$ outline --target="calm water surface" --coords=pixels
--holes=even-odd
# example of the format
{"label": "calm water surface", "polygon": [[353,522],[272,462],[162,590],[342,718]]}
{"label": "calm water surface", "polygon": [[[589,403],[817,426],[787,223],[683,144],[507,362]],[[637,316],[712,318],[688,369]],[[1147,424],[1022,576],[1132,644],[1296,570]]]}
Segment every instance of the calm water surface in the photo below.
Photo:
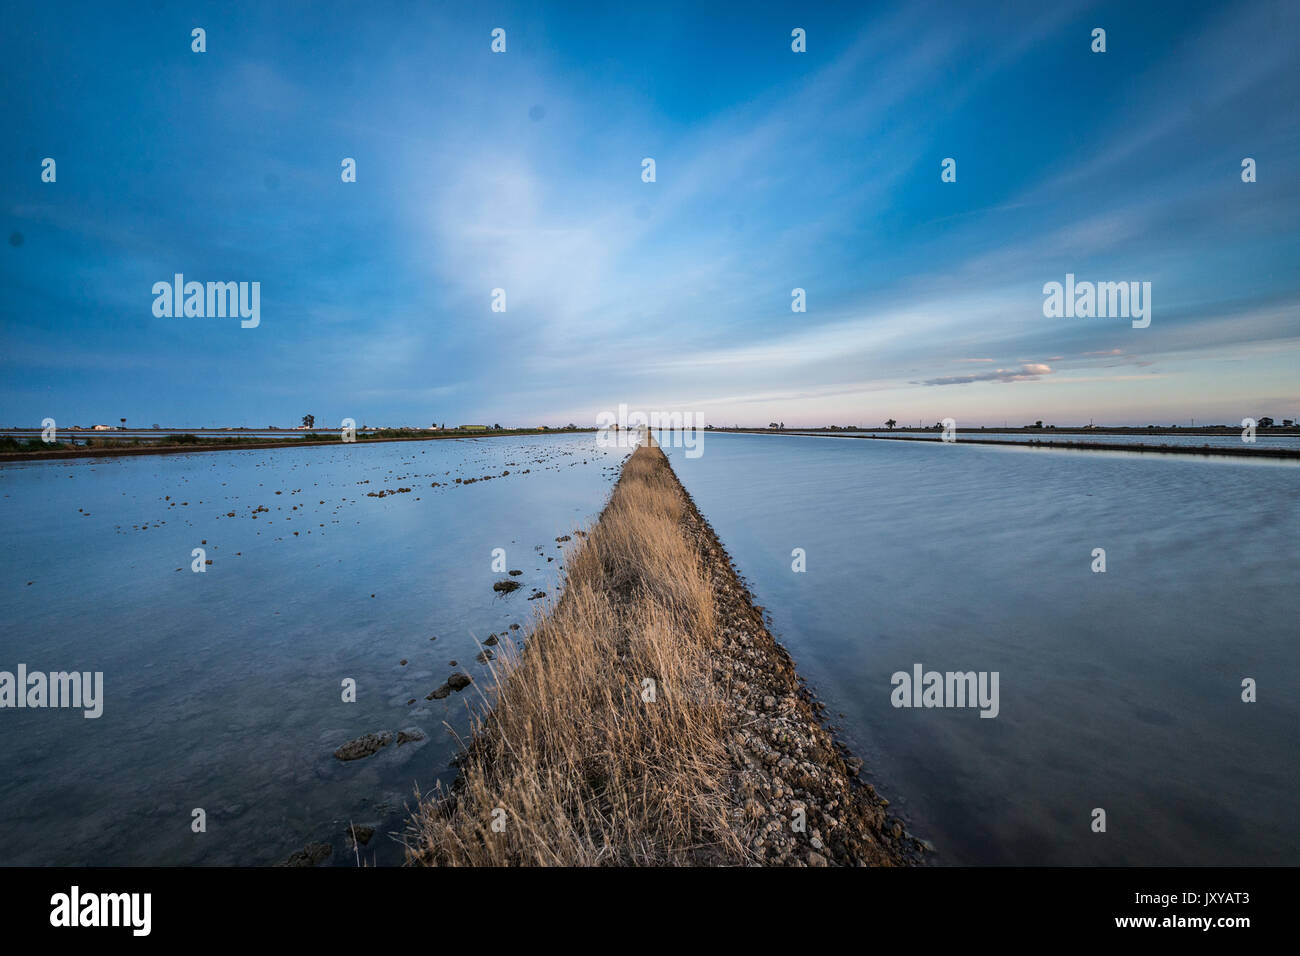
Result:
{"label": "calm water surface", "polygon": [[[1244,443],[1240,434],[1224,435],[1199,435],[1162,432],[1149,434],[1117,434],[1061,433],[1050,430],[1032,433],[1015,432],[1011,433],[990,431],[958,432],[956,440],[971,439],[986,441],[1028,442],[1033,441],[1063,443],[1078,442],[1112,444],[1162,445],[1219,448],[1228,447],[1252,450],[1271,448],[1300,449],[1300,434],[1270,434],[1266,431],[1257,431],[1254,443]],[[936,432],[898,431],[847,431],[814,437],[873,436],[880,438],[907,436],[938,441],[940,435]]]}
{"label": "calm water surface", "polygon": [[[1300,829],[1294,821],[1300,770],[1300,577],[1299,466],[1289,463],[912,443],[709,434],[696,460],[661,436],[676,470],[725,543],[799,667],[915,833],[936,845],[938,862],[1001,864],[1300,864]],[[919,663],[927,670],[1000,672],[1000,715],[986,720],[970,709],[897,709],[891,706],[891,675]],[[1244,677],[1257,679],[1259,703],[1241,702]],[[1093,808],[1107,811],[1107,833],[1090,831]],[[1092,550],[1106,549],[1107,573],[1092,573]],[[794,548],[806,550],[807,573],[791,572]]]}
{"label": "calm water surface", "polygon": [[[767,436],[708,435],[698,460],[662,439],[680,475],[720,534],[806,676],[909,825],[948,863],[1300,864],[1300,832],[1291,820],[1300,757],[1297,634],[1297,467],[1283,463]],[[398,863],[401,851],[386,833],[400,829],[414,789],[450,779],[451,729],[464,731],[473,689],[437,702],[423,699],[454,670],[485,678],[476,640],[528,621],[546,601],[527,601],[535,588],[554,596],[564,552],[554,542],[599,511],[624,451],[595,449],[593,435],[468,440],[18,464],[0,467],[1,669],[104,671],[104,716],[86,721],[77,710],[0,712],[0,863],[270,863],[314,840],[335,845],[334,864],[354,862],[341,837],[349,821],[380,829],[362,859]],[[1000,672],[1000,716],[981,720],[975,710],[892,708],[890,676],[917,663],[928,669]],[[365,732],[420,728],[427,738],[344,765],[331,756],[336,746]],[[501,546],[525,587],[503,598],[492,591],[491,552]],[[1240,702],[1242,677],[1259,680],[1259,703]],[[200,575],[189,570],[195,546],[214,562]],[[1108,811],[1107,833],[1090,832],[1092,808]],[[1107,549],[1107,573],[1091,572],[1093,548]],[[807,573],[791,572],[791,549],[807,551]],[[341,702],[342,679],[357,680],[358,702]],[[207,811],[207,833],[191,833],[192,809]]]}
{"label": "calm water surface", "polygon": [[[486,678],[475,640],[527,623],[546,600],[528,601],[535,588],[554,596],[563,553],[555,540],[596,515],[607,494],[622,453],[598,450],[592,436],[493,438],[14,464],[0,467],[0,582],[0,669],[103,671],[105,704],[99,720],[68,710],[0,710],[0,864],[222,864],[275,862],[312,840],[333,843],[335,863],[354,863],[342,840],[349,821],[379,828],[362,859],[400,863],[400,848],[384,833],[401,829],[414,791],[449,779],[453,743],[444,721],[463,732],[474,688],[437,702],[424,699],[455,670]],[[427,737],[347,764],[332,757],[335,747],[364,733],[419,727]],[[492,549],[505,548],[508,568],[521,570],[522,589],[502,597],[493,591]],[[190,571],[196,546],[213,562],[202,574]],[[207,833],[190,831],[195,807],[207,812]],[[341,681],[356,680],[357,702],[343,703]],[[367,493],[404,487],[411,491],[372,498]],[[457,486],[456,477],[494,479]]]}

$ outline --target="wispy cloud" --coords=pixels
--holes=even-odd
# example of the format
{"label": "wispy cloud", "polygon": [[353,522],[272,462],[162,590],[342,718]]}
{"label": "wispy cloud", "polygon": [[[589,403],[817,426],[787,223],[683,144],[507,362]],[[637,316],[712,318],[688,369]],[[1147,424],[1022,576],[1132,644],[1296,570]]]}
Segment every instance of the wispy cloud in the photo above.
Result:
{"label": "wispy cloud", "polygon": [[1001,369],[979,374],[930,379],[919,383],[928,386],[958,385],[979,382],[1011,382],[1038,381],[1044,376],[1052,373],[1052,368],[1045,364],[1032,363],[1023,365],[1016,369]]}
{"label": "wispy cloud", "polygon": [[[651,18],[613,10],[597,20],[556,7],[510,10],[512,52],[494,58],[477,20],[440,7],[343,27],[327,12],[271,12],[231,59],[154,63],[161,25],[131,24],[130,51],[68,49],[58,16],[27,8],[3,45],[15,76],[97,76],[95,88],[57,82],[42,94],[51,108],[13,116],[15,148],[0,170],[17,187],[5,207],[28,241],[4,248],[4,408],[37,421],[51,391],[78,397],[88,417],[110,402],[135,418],[165,394],[180,422],[214,414],[268,421],[310,408],[322,418],[577,418],[632,396],[646,407],[707,409],[719,421],[741,417],[792,423],[930,417],[938,395],[966,420],[990,414],[1068,414],[1082,399],[1139,418],[1158,399],[1142,387],[1159,365],[1164,403],[1243,404],[1251,394],[1287,394],[1286,363],[1300,351],[1299,190],[1285,174],[1294,152],[1289,100],[1300,74],[1287,5],[1245,1],[1226,11],[1157,4],[1107,13],[1111,52],[1089,54],[1086,3],[992,6],[890,4],[856,13],[810,11],[810,52],[790,54],[785,35],[727,34],[701,59],[680,43],[648,36],[662,20],[676,37],[712,25],[706,11],[671,4]],[[254,337],[149,316],[147,283],[173,273],[263,280],[263,324]],[[1043,318],[1041,287],[1069,272],[1099,280],[1151,280],[1156,304],[1151,326]],[[28,152],[65,149],[57,193],[32,180]],[[412,32],[449,39],[439,59],[392,41]],[[1107,368],[1148,370],[1115,378],[1103,399],[1079,388]],[[1235,165],[1247,154],[1260,159],[1260,182],[1241,184]],[[87,13],[86,30],[122,30],[109,13]],[[358,157],[358,183],[338,182],[340,157]],[[617,58],[595,55],[609,30],[621,37]],[[958,182],[941,183],[939,161],[957,159]],[[657,182],[640,182],[642,157],[657,159]],[[805,290],[807,312],[791,312],[791,289]],[[490,311],[493,289],[505,289],[508,311]]]}

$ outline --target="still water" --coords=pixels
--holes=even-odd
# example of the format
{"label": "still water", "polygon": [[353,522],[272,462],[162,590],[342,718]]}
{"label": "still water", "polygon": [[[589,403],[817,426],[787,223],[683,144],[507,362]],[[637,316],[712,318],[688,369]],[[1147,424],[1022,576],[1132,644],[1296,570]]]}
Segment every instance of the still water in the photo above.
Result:
{"label": "still water", "polygon": [[[969,440],[1018,442],[1087,443],[1142,445],[1166,445],[1180,447],[1240,448],[1249,451],[1272,448],[1289,449],[1300,449],[1300,434],[1271,434],[1266,431],[1256,431],[1253,442],[1244,442],[1240,434],[1214,435],[1181,434],[1166,432],[1153,432],[1149,434],[1063,433],[1047,430],[1032,433],[1014,432],[982,431],[957,432],[956,441]],[[939,432],[899,431],[844,431],[836,433],[822,433],[821,437],[868,436],[883,438],[903,436],[940,441]]]}
{"label": "still water", "polygon": [[[1300,771],[1300,579],[1296,571],[1300,548],[1299,468],[1293,463],[897,442],[709,434],[694,460],[665,433],[660,439],[682,480],[723,541],[809,683],[915,834],[934,843],[940,864],[1300,865],[1300,829],[1294,819]],[[975,709],[893,707],[891,676],[919,664],[926,670],[999,672],[1000,713],[983,719]],[[1244,678],[1257,680],[1258,703],[1242,702]],[[806,573],[791,571],[796,547],[806,552]],[[1106,551],[1106,572],[1092,572],[1096,547]],[[1091,830],[1096,808],[1106,812],[1106,832]]]}
{"label": "still water", "polygon": [[[356,863],[343,838],[349,822],[378,828],[361,860],[400,863],[400,848],[386,833],[401,830],[414,790],[450,780],[454,743],[444,722],[463,733],[474,687],[431,702],[424,698],[456,671],[487,679],[476,638],[519,638],[547,599],[528,600],[537,589],[554,598],[564,552],[555,539],[590,521],[602,506],[624,451],[596,449],[593,436],[492,438],[10,464],[0,467],[0,671],[103,671],[103,716],[87,720],[79,710],[0,710],[0,864],[223,864],[276,862],[310,842],[333,843],[335,865]],[[347,764],[331,756],[339,745],[370,732],[394,732],[412,726],[426,737]],[[503,596],[492,590],[495,547],[523,587]],[[356,703],[343,702],[344,679],[356,680]],[[193,833],[194,809],[205,811],[206,833]],[[191,571],[196,547],[213,563]]]}
{"label": "still water", "polygon": [[[882,791],[943,863],[1300,864],[1300,832],[1292,818],[1300,755],[1297,651],[1297,467],[1291,463],[711,433],[696,460],[660,436],[677,470],[767,608],[777,632]],[[515,639],[559,582],[563,537],[599,512],[625,449],[598,450],[591,434],[28,463],[0,466],[0,669],[103,671],[104,714],[90,721],[74,710],[0,711],[0,864],[275,863],[310,841],[332,843],[334,865],[355,863],[342,838],[349,822],[377,827],[362,862],[400,863],[396,842],[414,789],[452,778],[448,763],[475,689],[432,702],[424,697],[455,671],[486,679],[477,641],[493,633]],[[985,720],[973,709],[892,708],[892,673],[924,669],[999,672],[999,716]],[[340,744],[366,733],[418,728],[426,737],[347,764],[331,756]],[[493,592],[492,550],[501,547],[524,587],[504,597]],[[1241,702],[1241,680],[1258,680],[1258,704]],[[1107,811],[1106,833],[1091,832],[1094,807]],[[805,549],[807,572],[792,572],[792,549]],[[342,702],[343,680],[357,681],[357,703]],[[193,810],[206,812],[207,833],[192,832]],[[1091,571],[1097,547],[1106,549],[1106,573]],[[194,574],[192,549],[214,562]]]}

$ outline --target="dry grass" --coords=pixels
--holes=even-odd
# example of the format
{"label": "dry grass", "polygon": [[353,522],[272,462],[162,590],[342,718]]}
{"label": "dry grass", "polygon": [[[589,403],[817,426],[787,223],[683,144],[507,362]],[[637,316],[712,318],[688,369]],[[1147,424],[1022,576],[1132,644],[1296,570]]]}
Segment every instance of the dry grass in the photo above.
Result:
{"label": "dry grass", "polygon": [[[599,521],[569,555],[565,595],[517,655],[506,655],[496,673],[495,706],[480,716],[453,792],[421,801],[407,838],[409,863],[436,865],[651,865],[747,863],[744,824],[731,816],[733,772],[725,744],[728,731],[726,703],[712,681],[711,653],[718,644],[713,592],[699,555],[681,528],[685,504],[661,450],[643,445],[630,457]],[[656,700],[643,701],[644,680],[655,681]]]}

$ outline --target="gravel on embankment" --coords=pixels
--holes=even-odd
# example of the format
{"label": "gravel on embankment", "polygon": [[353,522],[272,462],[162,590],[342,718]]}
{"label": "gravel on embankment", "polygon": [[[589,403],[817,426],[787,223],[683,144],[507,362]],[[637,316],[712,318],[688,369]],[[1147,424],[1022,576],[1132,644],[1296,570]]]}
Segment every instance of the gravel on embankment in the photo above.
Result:
{"label": "gravel on embankment", "polygon": [[[750,845],[758,862],[768,865],[901,865],[920,862],[921,844],[907,834],[903,822],[888,813],[889,802],[860,777],[862,762],[837,743],[816,712],[813,697],[803,683],[787,650],[775,640],[719,539],[684,488],[680,489],[688,504],[682,527],[702,556],[712,580],[723,643],[714,660],[713,680],[726,691],[737,720],[730,749],[736,771],[734,799],[756,826]],[[805,833],[795,833],[790,824],[798,808],[805,810]]]}

